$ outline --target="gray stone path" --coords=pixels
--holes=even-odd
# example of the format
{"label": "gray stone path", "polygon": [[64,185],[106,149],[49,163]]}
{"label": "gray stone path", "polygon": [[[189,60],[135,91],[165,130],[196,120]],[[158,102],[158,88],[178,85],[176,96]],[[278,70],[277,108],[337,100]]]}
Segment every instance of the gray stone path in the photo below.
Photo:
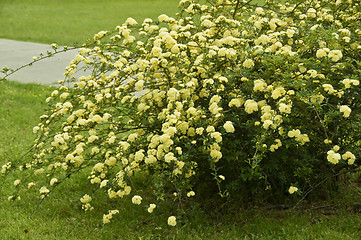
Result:
{"label": "gray stone path", "polygon": [[[64,79],[65,68],[77,54],[77,50],[72,50],[67,52],[58,54],[50,58],[42,60],[33,64],[32,66],[24,68],[8,77],[8,79],[25,83],[37,83],[51,85],[56,85],[57,82]],[[33,56],[38,56],[42,53],[46,54],[47,51],[52,50],[51,45],[43,44],[26,42],[3,39],[0,39],[0,70],[4,67],[15,69],[29,63],[33,60]],[[0,72],[0,79],[5,75]]]}
{"label": "gray stone path", "polygon": [[[70,61],[74,59],[77,54],[77,50],[70,50],[66,52],[57,54],[49,58],[37,62],[30,66],[21,69],[15,73],[7,77],[8,80],[16,81],[24,83],[36,83],[54,86],[60,86],[57,84],[59,80],[64,80],[64,76],[65,68],[69,65]],[[46,54],[47,50],[53,52],[51,45],[27,42],[4,39],[0,39],[0,69],[7,67],[11,69],[16,69],[33,61],[34,56],[40,57],[40,53]],[[90,75],[90,70],[86,71],[81,70],[73,75],[77,77]],[[139,96],[143,94],[145,90],[133,93],[134,95]],[[0,79],[6,75],[0,72]],[[81,63],[79,67],[82,67]]]}

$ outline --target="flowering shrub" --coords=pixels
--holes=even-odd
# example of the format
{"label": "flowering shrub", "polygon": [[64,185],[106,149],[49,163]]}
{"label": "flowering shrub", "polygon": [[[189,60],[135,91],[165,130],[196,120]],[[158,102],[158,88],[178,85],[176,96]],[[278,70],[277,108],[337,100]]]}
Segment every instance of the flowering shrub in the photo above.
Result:
{"label": "flowering shrub", "polygon": [[[149,213],[159,210],[157,204],[173,198],[181,202],[194,198],[200,199],[211,198],[219,194],[224,197],[246,201],[265,196],[284,201],[286,197],[346,168],[355,168],[360,151],[360,115],[361,20],[361,1],[342,0],[332,1],[298,1],[282,4],[268,1],[261,8],[245,1],[216,0],[210,1],[183,0],[179,2],[180,12],[177,19],[164,15],[159,16],[158,21],[146,19],[140,24],[130,18],[113,32],[103,31],[95,35],[91,47],[83,47],[67,69],[62,86],[47,98],[50,110],[42,116],[39,125],[33,128],[36,135],[32,161],[22,164],[19,169],[44,177],[35,182],[15,181],[16,188],[26,183],[29,187],[37,187],[42,198],[65,179],[83,169],[89,172],[89,183],[95,188],[103,188],[110,198],[122,198],[129,195],[134,205],[145,205]],[[83,62],[92,74],[75,79],[72,75]],[[85,210],[92,210],[90,191],[86,191],[80,200]],[[147,180],[146,189],[137,188],[131,181],[140,177]],[[105,224],[119,211],[115,209],[103,216]],[[9,162],[2,167],[3,174],[11,170],[15,163]],[[169,216],[168,225],[176,226],[176,216]],[[71,82],[73,87],[65,87]]]}

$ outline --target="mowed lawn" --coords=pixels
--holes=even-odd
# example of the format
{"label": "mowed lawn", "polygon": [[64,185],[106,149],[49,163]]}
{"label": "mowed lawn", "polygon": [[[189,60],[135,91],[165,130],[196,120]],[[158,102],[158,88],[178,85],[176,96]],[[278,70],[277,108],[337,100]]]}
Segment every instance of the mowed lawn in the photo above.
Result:
{"label": "mowed lawn", "polygon": [[91,37],[96,33],[102,30],[114,30],[117,25],[121,25],[129,16],[140,22],[148,17],[154,19],[161,14],[165,13],[173,16],[177,12],[178,0],[30,0],[0,0],[0,38],[52,44],[54,42],[60,45],[72,45],[76,42],[80,43]]}

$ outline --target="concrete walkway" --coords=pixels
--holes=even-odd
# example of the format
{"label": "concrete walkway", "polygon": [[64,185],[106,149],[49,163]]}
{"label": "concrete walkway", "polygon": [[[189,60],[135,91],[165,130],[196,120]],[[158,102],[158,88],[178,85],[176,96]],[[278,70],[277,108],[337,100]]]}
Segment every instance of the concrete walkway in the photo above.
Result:
{"label": "concrete walkway", "polygon": [[[77,55],[77,50],[72,50],[67,52],[58,54],[50,58],[42,60],[29,67],[26,67],[8,77],[8,79],[25,83],[37,83],[49,85],[56,85],[57,82],[64,79],[65,66],[66,68],[72,59]],[[33,56],[38,56],[42,53],[46,54],[47,51],[52,50],[51,45],[43,44],[26,42],[3,39],[0,39],[0,70],[4,67],[15,69],[33,61]],[[4,73],[0,73],[0,78],[4,77]]]}

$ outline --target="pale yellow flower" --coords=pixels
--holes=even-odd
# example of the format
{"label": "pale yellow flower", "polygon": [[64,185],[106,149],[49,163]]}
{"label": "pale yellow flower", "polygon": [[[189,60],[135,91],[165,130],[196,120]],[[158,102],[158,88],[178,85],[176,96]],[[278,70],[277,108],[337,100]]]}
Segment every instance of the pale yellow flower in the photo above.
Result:
{"label": "pale yellow flower", "polygon": [[286,92],[284,88],[282,87],[277,87],[272,93],[271,97],[274,99],[277,99],[286,94]]}
{"label": "pale yellow flower", "polygon": [[46,194],[50,192],[50,190],[49,190],[44,186],[42,186],[39,191],[41,194]]}
{"label": "pale yellow flower", "polygon": [[18,179],[16,180],[15,180],[13,184],[15,185],[13,186],[18,186],[21,182],[22,181]]}
{"label": "pale yellow flower", "polygon": [[349,117],[351,112],[351,107],[350,109],[347,105],[343,105],[339,107],[340,111],[340,112],[344,114],[343,116],[346,118],[347,118]]}
{"label": "pale yellow flower", "polygon": [[228,131],[228,133],[232,133],[236,130],[235,129],[231,121],[226,121],[226,122],[223,126],[227,133]]}
{"label": "pale yellow flower", "polygon": [[28,189],[29,189],[35,186],[35,183],[34,182],[30,182],[28,185]]}
{"label": "pale yellow flower", "polygon": [[135,19],[134,19],[130,17],[126,20],[125,24],[130,26],[134,26],[138,24]]}
{"label": "pale yellow flower", "polygon": [[217,141],[215,142],[219,142],[218,143],[222,141],[222,136],[220,132],[213,132],[209,135]]}
{"label": "pale yellow flower", "polygon": [[133,204],[140,205],[142,200],[142,197],[138,196],[139,195],[135,195],[134,197],[133,195],[132,202]]}
{"label": "pale yellow flower", "polygon": [[140,91],[143,90],[144,80],[141,80],[137,81],[135,85],[135,89],[136,91]]}
{"label": "pale yellow flower", "polygon": [[332,50],[328,53],[328,57],[333,61],[336,62],[340,60],[343,56],[342,52],[339,50]]}
{"label": "pale yellow flower", "polygon": [[244,102],[245,110],[248,114],[254,113],[252,112],[258,111],[258,106],[257,102],[256,102],[253,100],[246,100],[245,104]]}
{"label": "pale yellow flower", "polygon": [[290,186],[288,191],[289,191],[290,194],[292,194],[298,191],[298,188],[293,186]]}
{"label": "pale yellow flower", "polygon": [[316,55],[317,58],[321,58],[327,56],[327,52],[324,48],[322,49],[317,50]]}
{"label": "pale yellow flower", "polygon": [[52,186],[58,182],[58,179],[56,178],[52,178],[50,181],[50,185]]}
{"label": "pale yellow flower", "polygon": [[169,20],[169,17],[165,14],[161,14],[163,15],[158,16],[158,20],[161,22],[165,22]]}
{"label": "pale yellow flower", "polygon": [[266,130],[267,129],[273,124],[273,121],[271,120],[265,120],[263,124],[263,126]]}
{"label": "pale yellow flower", "polygon": [[333,150],[331,150],[327,152],[327,160],[333,164],[337,164],[341,158],[341,155],[339,153],[335,153],[335,151]]}
{"label": "pale yellow flower", "polygon": [[204,128],[202,127],[198,127],[200,128],[196,128],[196,132],[198,135],[202,135],[203,134]]}
{"label": "pale yellow flower", "polygon": [[33,133],[37,133],[38,132],[40,128],[37,126],[36,125],[33,129]]}
{"label": "pale yellow flower", "polygon": [[292,130],[288,132],[288,137],[297,137],[301,135],[301,133],[299,129],[292,129]]}
{"label": "pale yellow flower", "polygon": [[209,126],[206,128],[206,132],[211,133],[215,131],[215,130],[214,126]]}
{"label": "pale yellow flower", "polygon": [[191,191],[187,193],[187,197],[190,197],[195,196],[195,192],[193,191]]}
{"label": "pale yellow flower", "polygon": [[258,79],[254,81],[254,85],[253,90],[256,91],[264,91],[267,86],[266,82],[262,79]]}
{"label": "pale yellow flower", "polygon": [[155,208],[156,208],[156,204],[150,204],[147,210],[149,213],[152,213]]}
{"label": "pale yellow flower", "polygon": [[221,160],[222,156],[222,153],[220,151],[213,149],[212,151],[211,149],[210,155],[212,158],[213,160],[214,158],[214,162],[218,162],[220,158]]}
{"label": "pale yellow flower", "polygon": [[172,162],[170,161],[175,161],[177,159],[174,155],[174,153],[171,152],[167,153],[164,157],[164,161],[168,163]]}
{"label": "pale yellow flower", "polygon": [[177,222],[176,221],[176,217],[174,216],[170,216],[167,221],[168,225],[172,226],[176,226]]}
{"label": "pale yellow flower", "polygon": [[241,99],[238,99],[234,98],[236,99],[232,99],[228,104],[229,107],[233,107],[234,106],[238,108],[242,105],[242,104],[240,100]]}
{"label": "pale yellow flower", "polygon": [[290,114],[291,112],[291,106],[283,103],[282,102],[279,106],[279,111],[282,113]]}
{"label": "pale yellow flower", "polygon": [[255,10],[255,13],[259,15],[264,15],[264,11],[263,8],[259,7],[258,6]]}
{"label": "pale yellow flower", "polygon": [[86,194],[80,199],[81,203],[85,203],[83,204],[88,203],[93,199],[88,195],[88,194]]}
{"label": "pale yellow flower", "polygon": [[117,210],[110,210],[108,214],[104,214],[103,217],[103,224],[109,223],[115,213],[116,214],[120,212]]}
{"label": "pale yellow flower", "polygon": [[335,91],[332,85],[330,84],[324,84],[322,85],[324,89],[324,90],[330,94],[333,94]]}
{"label": "pale yellow flower", "polygon": [[253,68],[254,66],[255,65],[253,60],[251,59],[247,59],[243,62],[243,66],[246,68]]}
{"label": "pale yellow flower", "polygon": [[342,159],[345,160],[347,160],[349,165],[355,164],[354,163],[356,158],[354,154],[349,151],[348,151],[342,155]]}

